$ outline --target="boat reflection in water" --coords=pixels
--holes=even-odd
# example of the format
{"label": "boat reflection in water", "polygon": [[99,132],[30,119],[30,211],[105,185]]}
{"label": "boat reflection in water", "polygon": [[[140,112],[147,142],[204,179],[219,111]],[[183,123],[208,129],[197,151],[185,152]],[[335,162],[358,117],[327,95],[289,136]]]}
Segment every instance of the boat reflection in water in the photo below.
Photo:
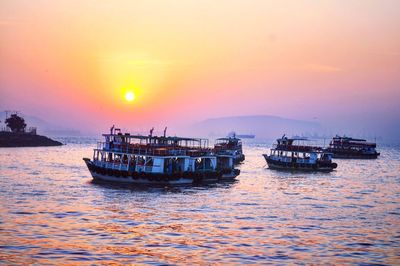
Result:
{"label": "boat reflection in water", "polygon": [[216,182],[212,182],[194,183],[192,184],[175,186],[171,185],[161,185],[163,184],[149,186],[148,184],[129,183],[104,181],[100,179],[93,179],[87,182],[92,185],[97,186],[100,188],[115,190],[128,190],[132,192],[147,193],[183,193],[185,194],[194,192],[201,190],[201,191],[211,189],[230,189],[234,185],[238,183],[239,179],[223,180]]}
{"label": "boat reflection in water", "polygon": [[175,137],[166,136],[166,130],[164,130],[164,136],[153,136],[153,128],[148,136],[124,134],[118,129],[111,128],[110,134],[103,134],[106,142],[99,142],[97,147],[94,151],[92,161],[88,158],[83,158],[94,180],[145,185],[184,185],[214,182],[225,180],[233,180],[239,175],[240,171],[234,168],[234,159],[233,155],[225,154],[215,154],[213,150],[208,148],[208,139]]}

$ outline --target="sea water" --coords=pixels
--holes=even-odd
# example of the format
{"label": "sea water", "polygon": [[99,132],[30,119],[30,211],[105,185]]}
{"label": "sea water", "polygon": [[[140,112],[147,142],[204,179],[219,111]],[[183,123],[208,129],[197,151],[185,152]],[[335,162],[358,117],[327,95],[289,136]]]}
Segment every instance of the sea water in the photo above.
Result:
{"label": "sea water", "polygon": [[190,187],[140,188],[94,183],[81,157],[91,157],[95,142],[72,143],[67,140],[68,144],[62,147],[12,148],[0,149],[0,264],[108,264],[112,263],[165,264],[191,265],[196,264],[312,264],[400,264],[400,146],[379,146],[381,156],[375,160],[335,160],[339,167],[331,173],[301,173],[281,172],[268,169],[262,156],[272,144],[268,142],[254,142],[244,146],[246,160],[239,166],[241,173],[236,182]]}

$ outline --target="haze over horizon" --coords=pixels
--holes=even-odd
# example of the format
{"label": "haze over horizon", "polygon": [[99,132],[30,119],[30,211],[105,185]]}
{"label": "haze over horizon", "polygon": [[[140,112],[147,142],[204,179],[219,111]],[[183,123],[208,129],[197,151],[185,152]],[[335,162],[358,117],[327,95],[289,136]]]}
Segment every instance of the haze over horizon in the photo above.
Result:
{"label": "haze over horizon", "polygon": [[[400,2],[395,0],[342,1],[210,1],[46,1],[14,0],[0,2],[0,110],[18,110],[27,115],[36,116],[57,125],[90,132],[105,131],[114,123],[130,129],[132,125],[143,128],[170,126],[180,127],[210,118],[232,116],[259,115],[263,114],[316,122],[339,132],[366,132],[395,140],[400,133]],[[135,93],[130,102],[124,97],[127,92]]]}

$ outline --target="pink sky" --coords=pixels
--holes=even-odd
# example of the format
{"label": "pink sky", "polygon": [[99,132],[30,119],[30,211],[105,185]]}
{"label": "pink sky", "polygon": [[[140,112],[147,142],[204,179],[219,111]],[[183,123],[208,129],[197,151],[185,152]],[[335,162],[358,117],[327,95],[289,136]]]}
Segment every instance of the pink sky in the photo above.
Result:
{"label": "pink sky", "polygon": [[[2,0],[0,4],[0,109],[13,109],[70,127],[108,127],[112,123],[145,125],[193,122],[207,118],[234,115],[269,114],[299,119],[329,121],[360,118],[367,119],[369,114],[373,114],[375,119],[388,119],[388,123],[399,122],[400,88],[400,0],[321,1],[302,0],[290,1],[210,1],[38,1]],[[137,97],[133,103],[127,103],[122,96],[125,90],[133,90]]]}

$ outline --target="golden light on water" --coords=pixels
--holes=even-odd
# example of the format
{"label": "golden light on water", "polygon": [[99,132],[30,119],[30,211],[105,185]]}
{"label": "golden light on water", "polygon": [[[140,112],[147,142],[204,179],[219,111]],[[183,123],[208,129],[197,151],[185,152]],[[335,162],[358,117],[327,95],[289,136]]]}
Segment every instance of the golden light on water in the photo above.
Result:
{"label": "golden light on water", "polygon": [[135,98],[135,94],[131,91],[129,91],[125,93],[125,100],[129,102],[130,102],[134,101]]}

